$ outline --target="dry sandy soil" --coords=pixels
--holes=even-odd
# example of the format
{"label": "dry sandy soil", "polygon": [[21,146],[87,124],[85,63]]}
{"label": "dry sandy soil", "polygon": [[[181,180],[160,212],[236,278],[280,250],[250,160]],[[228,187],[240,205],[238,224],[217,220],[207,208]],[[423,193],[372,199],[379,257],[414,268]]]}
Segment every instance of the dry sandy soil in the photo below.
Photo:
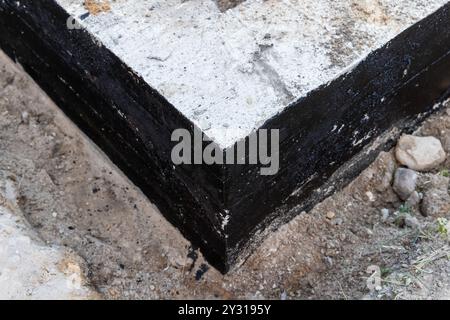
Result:
{"label": "dry sandy soil", "polygon": [[[392,152],[382,153],[375,162],[347,187],[273,233],[243,265],[224,276],[209,266],[202,257],[161,215],[158,210],[57,108],[27,75],[0,53],[0,169],[16,182],[19,206],[29,224],[47,244],[70,248],[86,261],[88,279],[97,292],[105,299],[232,298],[305,299],[450,299],[450,249],[443,221],[437,218],[448,216],[448,193],[450,158],[433,172],[420,174],[418,189],[424,193],[439,190],[443,196],[430,205],[439,213],[424,218],[419,208],[405,209],[391,187],[392,177],[397,165]],[[446,151],[450,153],[450,106],[428,120],[416,134],[433,135],[441,140]],[[399,222],[402,213],[418,218],[418,225],[412,228]],[[371,276],[367,269],[380,271],[380,284],[376,274]],[[389,218],[382,214],[384,208],[389,209]]]}

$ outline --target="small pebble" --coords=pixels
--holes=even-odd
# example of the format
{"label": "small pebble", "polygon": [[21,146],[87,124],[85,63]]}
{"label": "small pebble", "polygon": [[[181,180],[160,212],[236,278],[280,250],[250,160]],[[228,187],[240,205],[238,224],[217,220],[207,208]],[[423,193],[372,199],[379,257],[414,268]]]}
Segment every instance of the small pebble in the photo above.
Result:
{"label": "small pebble", "polygon": [[329,211],[328,213],[327,211],[326,218],[331,220],[332,219],[335,217],[335,213],[331,211]]}
{"label": "small pebble", "polygon": [[373,193],[369,191],[368,191],[365,193],[367,197],[370,202],[374,202],[375,201],[375,197]]}
{"label": "small pebble", "polygon": [[383,222],[387,221],[387,220],[389,217],[389,209],[385,208],[384,208],[382,209],[381,210],[382,220]]}

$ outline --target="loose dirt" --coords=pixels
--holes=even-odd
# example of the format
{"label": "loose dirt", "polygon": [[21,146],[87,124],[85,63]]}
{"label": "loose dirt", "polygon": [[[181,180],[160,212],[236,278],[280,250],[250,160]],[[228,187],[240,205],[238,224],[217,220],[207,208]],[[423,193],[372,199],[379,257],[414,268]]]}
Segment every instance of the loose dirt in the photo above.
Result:
{"label": "loose dirt", "polygon": [[[417,208],[407,209],[409,214],[417,218],[420,227],[414,229],[396,222],[405,209],[390,185],[397,165],[392,152],[382,153],[375,162],[347,187],[321,203],[308,213],[304,213],[272,234],[242,266],[224,276],[209,266],[198,251],[194,251],[180,233],[163,218],[156,207],[109,161],[107,157],[64,116],[52,102],[24,72],[0,53],[0,170],[12,174],[17,182],[19,205],[28,222],[47,244],[65,246],[80,255],[87,263],[89,280],[105,299],[219,298],[320,299],[361,299],[450,298],[450,249],[444,225],[446,212],[436,216],[423,217]],[[450,153],[450,105],[424,123],[418,134],[432,135],[440,139],[447,153]],[[432,173],[421,173],[419,187],[423,192],[433,187],[434,177],[445,177],[450,166],[450,157]]]}

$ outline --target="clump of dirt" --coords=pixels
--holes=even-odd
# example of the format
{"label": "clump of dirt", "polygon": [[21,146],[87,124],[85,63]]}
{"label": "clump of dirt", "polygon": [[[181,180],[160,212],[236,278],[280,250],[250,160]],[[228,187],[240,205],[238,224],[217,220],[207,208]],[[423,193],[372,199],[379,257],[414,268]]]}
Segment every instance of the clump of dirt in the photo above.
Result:
{"label": "clump of dirt", "polygon": [[111,6],[109,2],[109,0],[85,0],[84,5],[87,11],[88,10],[90,14],[95,15],[97,15],[104,12],[108,12],[111,10]]}
{"label": "clump of dirt", "polygon": [[[88,262],[90,280],[102,295],[110,299],[206,298],[339,299],[450,298],[450,274],[447,213],[437,210],[438,214],[425,216],[421,212],[423,203],[411,208],[398,198],[392,187],[393,174],[399,166],[392,151],[382,153],[373,164],[349,185],[308,212],[300,215],[271,235],[243,265],[224,276],[209,266],[202,256],[161,215],[147,199],[58,109],[26,75],[0,54],[0,169],[13,173],[17,180],[19,204],[27,219],[41,237],[51,244],[57,244],[71,248]],[[442,112],[426,121],[417,135],[434,135],[442,142],[446,153],[450,153],[450,105]],[[448,175],[450,156],[447,161],[431,172],[419,174],[417,193],[447,192],[438,177]]]}

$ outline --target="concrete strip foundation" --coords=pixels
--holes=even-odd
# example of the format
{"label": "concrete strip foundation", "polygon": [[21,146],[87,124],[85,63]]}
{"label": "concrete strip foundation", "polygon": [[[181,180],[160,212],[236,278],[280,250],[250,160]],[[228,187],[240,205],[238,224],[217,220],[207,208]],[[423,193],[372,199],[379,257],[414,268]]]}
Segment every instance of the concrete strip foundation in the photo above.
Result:
{"label": "concrete strip foundation", "polygon": [[[224,272],[244,258],[270,227],[275,227],[313,205],[342,186],[361,170],[390,140],[379,140],[394,129],[411,130],[441,100],[447,97],[450,81],[450,4],[445,0],[283,1],[248,0],[228,6],[212,0],[187,1],[177,0],[91,1],[63,0],[22,1],[0,0],[0,47],[23,66],[57,103],[158,206],[163,214],[197,246],[215,267]],[[180,128],[209,137],[221,156],[227,158],[241,141],[248,143],[253,133],[261,129],[279,129],[279,169],[275,175],[260,175],[262,165],[245,164],[175,165],[171,158],[173,131]]]}

